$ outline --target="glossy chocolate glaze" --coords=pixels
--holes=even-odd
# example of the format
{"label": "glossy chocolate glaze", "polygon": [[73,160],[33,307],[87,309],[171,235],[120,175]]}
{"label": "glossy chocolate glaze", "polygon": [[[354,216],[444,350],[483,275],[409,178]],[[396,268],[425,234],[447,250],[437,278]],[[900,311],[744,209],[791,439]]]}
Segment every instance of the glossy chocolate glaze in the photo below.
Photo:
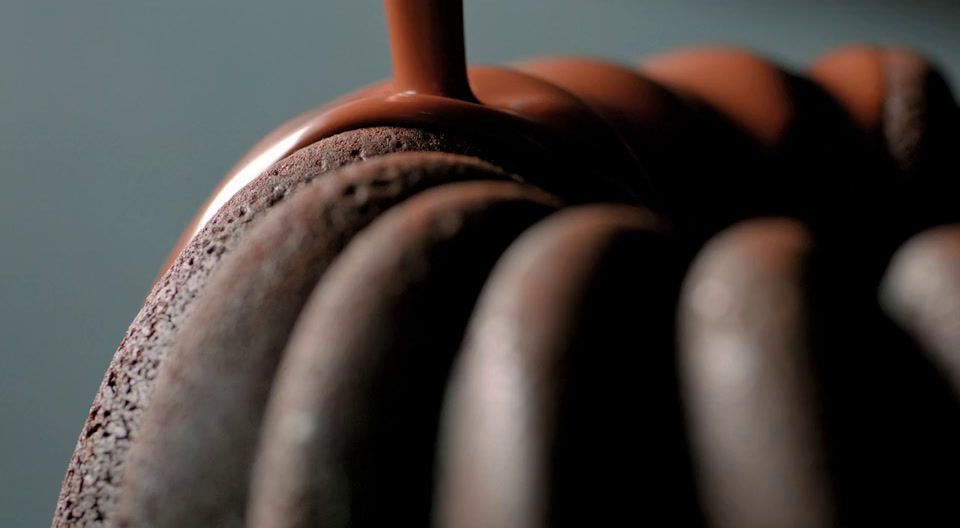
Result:
{"label": "glossy chocolate glaze", "polygon": [[[809,71],[810,77],[823,86],[838,100],[864,132],[873,137],[882,136],[894,157],[898,154],[897,142],[924,141],[931,113],[948,120],[956,116],[957,106],[944,79],[935,64],[916,51],[904,48],[869,45],[850,45],[824,55],[814,62]],[[919,113],[918,116],[902,117],[910,112]],[[910,126],[915,130],[903,130]]]}
{"label": "glossy chocolate glaze", "polygon": [[[878,159],[870,134],[894,102],[910,98],[890,99],[881,66],[897,58],[869,47],[855,49],[815,72],[813,80],[797,76],[750,52],[724,46],[684,50],[649,59],[637,70],[586,58],[558,57],[520,63],[511,68],[466,67],[462,1],[422,0],[385,0],[394,66],[393,80],[367,87],[289,121],[259,143],[233,169],[181,239],[178,248],[194,235],[232,195],[269,167],[298,149],[341,132],[377,126],[402,126],[453,133],[517,160],[515,171],[570,201],[606,200],[640,203],[664,214],[697,241],[740,219],[761,215],[782,214],[825,225],[875,214],[849,205],[858,201],[868,209],[881,200],[863,196],[862,188],[874,188],[884,161]],[[910,151],[914,143],[900,143],[895,148]]]}
{"label": "glossy chocolate glaze", "polygon": [[[640,71],[592,59],[559,57],[520,63],[513,68],[465,67],[462,2],[433,0],[385,0],[394,66],[393,81],[371,86],[294,119],[265,138],[231,172],[184,237],[193,236],[231,196],[268,167],[298,149],[340,132],[374,126],[401,126],[438,130],[467,137],[517,159],[532,182],[573,201],[607,200],[640,203],[667,214],[686,232],[712,233],[738,219],[761,214],[792,214],[803,218],[811,215],[802,208],[815,202],[810,197],[837,186],[824,177],[811,186],[803,173],[825,159],[841,172],[854,163],[850,154],[834,155],[854,127],[823,90],[750,53],[723,47],[683,51],[648,61]],[[717,203],[691,196],[690,187],[703,188]],[[736,178],[716,178],[715,166],[736,171]],[[790,165],[788,173],[773,181],[768,175]],[[526,172],[550,173],[540,180]]]}
{"label": "glossy chocolate glaze", "polygon": [[670,220],[672,227],[696,247],[708,236],[740,219],[764,213],[768,204],[757,198],[764,178],[768,179],[773,159],[765,147],[747,130],[702,100],[674,90],[634,70],[600,60],[580,57],[547,57],[521,62],[516,66],[576,94],[615,127],[639,159],[647,172],[659,202],[658,207]]}
{"label": "glossy chocolate glaze", "polygon": [[[670,54],[647,61],[638,71],[590,59],[559,57],[520,63],[511,68],[466,67],[462,2],[454,0],[385,0],[395,71],[393,81],[370,86],[290,121],[264,139],[237,165],[182,239],[185,244],[232,198],[257,207],[239,209],[240,215],[265,211],[299,184],[332,168],[320,161],[297,173],[284,169],[307,152],[332,153],[325,144],[356,134],[379,148],[344,148],[336,167],[399,150],[404,143],[376,126],[455,138],[447,144],[481,145],[479,157],[574,204],[601,200],[646,204],[672,222],[664,228],[694,251],[724,226],[755,216],[780,215],[801,219],[817,242],[813,247],[789,228],[748,229],[736,245],[723,237],[704,255],[734,287],[726,301],[748,309],[733,311],[735,328],[689,313],[678,334],[689,342],[724,333],[765,346],[720,350],[729,360],[761,366],[730,394],[722,377],[731,361],[688,384],[703,397],[685,402],[687,412],[705,411],[692,429],[700,448],[691,453],[706,470],[698,479],[715,524],[770,526],[767,518],[794,520],[796,525],[829,524],[815,519],[883,519],[893,512],[939,518],[954,514],[950,490],[933,485],[960,473],[958,404],[921,355],[876,307],[876,284],[890,254],[910,233],[954,216],[953,143],[960,117],[944,80],[920,55],[874,47],[848,50],[814,68],[812,80],[788,72],[755,54],[719,46]],[[188,311],[227,245],[206,242],[213,232],[240,252],[242,232],[222,228],[228,205],[191,244],[133,326],[104,382],[67,476],[55,526],[112,515],[117,479],[132,442],[163,469],[179,457],[184,484],[199,470],[175,447],[151,453],[149,443],[162,435],[137,430],[140,409],[148,403],[156,367],[174,344],[192,352],[212,349],[189,336],[224,318],[221,307],[208,300],[193,316]],[[563,272],[548,282],[555,293],[603,277],[612,292],[651,307],[648,313],[610,308],[611,318],[601,322],[633,336],[637,322],[659,321],[665,348],[672,345],[675,296],[651,297],[666,275],[648,268],[663,252],[636,247],[635,260],[616,275],[597,268],[579,277]],[[619,470],[624,452],[650,453],[664,461],[663,449],[616,448],[596,427],[544,428],[543,440],[568,442],[581,434]],[[904,322],[945,365],[953,366],[954,336],[917,325],[946,316],[928,308]],[[259,270],[280,255],[271,244],[292,234],[277,223],[258,249],[232,257],[237,269]],[[934,255],[946,270],[924,283],[933,292],[894,290],[904,310],[954,287],[947,257]],[[536,316],[598,313],[570,295],[518,311]],[[291,296],[261,280],[219,280],[210,291],[244,291],[235,284],[265,292],[261,299],[287,302]],[[255,325],[237,324],[285,342],[290,330],[259,316],[279,311],[243,304]],[[578,486],[560,484],[552,509],[593,513]],[[556,265],[569,272],[576,260],[547,258],[506,294],[522,292]],[[160,482],[193,500],[195,490],[154,470],[126,478],[148,487]],[[266,369],[242,363],[239,389],[267,391]],[[557,324],[516,328],[561,340],[575,325],[560,317]],[[596,372],[599,385],[632,387],[635,370],[622,368],[620,384],[604,364]],[[357,336],[382,336],[393,315],[376,324],[353,318]],[[584,342],[601,349],[623,337],[598,326]],[[754,471],[745,481],[709,467],[725,460]],[[228,378],[229,369],[213,366],[213,376],[194,370],[200,385]],[[184,404],[198,424],[227,415]],[[399,485],[426,502],[428,486],[413,484],[401,471]],[[794,306],[773,295],[785,288],[804,292],[805,302]],[[598,505],[605,501],[602,477],[567,480],[590,483]],[[214,255],[202,272],[185,271],[200,252]],[[238,479],[232,510],[240,512],[246,500],[244,479]],[[557,241],[557,250],[587,248],[587,237]],[[689,369],[709,359],[691,348],[681,357]],[[162,501],[191,518],[197,511],[186,500]],[[397,157],[363,163],[362,167],[396,170]],[[600,397],[596,406],[611,417],[605,424],[619,424],[620,415]],[[506,476],[488,481],[508,491],[515,467],[506,465]],[[632,279],[651,281],[652,289],[633,292],[624,287]],[[389,448],[410,463],[409,453],[390,435]],[[770,430],[785,432],[788,442],[765,443]],[[518,497],[510,493],[490,504],[490,513]],[[402,247],[399,237],[386,237],[376,248]],[[569,467],[595,466],[599,457],[582,457]],[[780,505],[775,494],[785,488],[797,499]],[[230,443],[240,437],[217,429],[211,434]],[[686,458],[682,439],[665,446]],[[647,468],[643,474],[661,490],[664,482]],[[356,262],[379,265],[380,260],[362,252]],[[163,381],[166,393],[181,398],[186,393]],[[389,299],[378,286],[369,291],[374,301]],[[250,346],[232,341],[222,348],[230,353]],[[633,508],[632,488],[621,488],[628,509]],[[650,402],[676,390],[660,385]],[[331,327],[341,327],[339,310],[330,312]],[[342,285],[346,303],[360,290]],[[595,267],[597,255],[586,255],[583,269]],[[463,269],[453,266],[448,277],[456,284]],[[109,437],[121,422],[124,436],[115,442]],[[249,429],[244,449],[252,449],[256,431]],[[701,340],[710,351],[728,341]],[[339,442],[344,430],[333,426],[330,438]],[[746,406],[726,397],[749,394]],[[306,245],[287,245],[297,259]],[[225,464],[218,469],[247,468],[246,462]],[[642,332],[645,347],[655,342],[652,332]],[[465,492],[463,504],[473,509],[474,495]],[[335,207],[351,207],[349,199],[335,199]],[[217,444],[201,439],[197,445],[217,450]],[[396,173],[376,183],[397,184]],[[346,376],[337,381],[351,387],[356,379]],[[482,429],[468,438],[489,440]],[[457,326],[427,320],[448,331]],[[275,492],[276,479],[260,486]],[[247,200],[262,195],[269,205]],[[198,390],[198,401],[214,401]],[[303,281],[306,293],[316,280]],[[402,494],[387,497],[399,505]]]}
{"label": "glossy chocolate glaze", "polygon": [[829,54],[817,61],[810,70],[811,76],[831,93],[847,110],[861,128],[866,132],[871,134],[878,133],[882,123],[884,99],[887,95],[885,74],[883,66],[883,50],[876,46],[863,45],[846,47]]}
{"label": "glossy chocolate glaze", "polygon": [[811,78],[825,88],[856,124],[869,149],[875,180],[885,182],[891,194],[885,199],[898,213],[895,224],[886,230],[901,233],[900,241],[928,227],[959,220],[953,198],[960,188],[956,173],[959,167],[954,146],[960,130],[960,113],[947,83],[935,64],[918,52],[905,48],[870,45],[853,45],[833,51],[816,60],[810,69]]}
{"label": "glossy chocolate glaze", "polygon": [[865,219],[875,216],[876,201],[871,195],[881,187],[873,176],[872,160],[861,134],[842,107],[822,87],[752,52],[730,47],[705,47],[671,52],[647,59],[641,66],[643,72],[685,97],[718,113],[726,122],[742,131],[762,152],[758,167],[726,166],[716,176],[725,181],[720,187],[739,184],[744,194],[751,196],[746,202],[749,208],[731,216],[736,219],[776,215],[800,219],[817,231],[835,232],[857,230]]}
{"label": "glossy chocolate glaze", "polygon": [[399,93],[410,93],[441,96],[471,102],[478,102],[472,92],[467,75],[463,26],[463,14],[462,1],[436,0],[386,0],[385,5],[386,17],[391,37],[391,48],[394,66],[393,89]]}
{"label": "glossy chocolate glaze", "polygon": [[[385,0],[394,66],[394,81],[370,86],[301,116],[280,127],[252,149],[231,172],[180,241],[181,246],[208,221],[231,196],[274,163],[300,148],[340,132],[383,125],[439,130],[465,136],[516,159],[532,182],[575,202],[595,200],[640,202],[677,220],[686,231],[713,232],[739,218],[764,212],[756,205],[744,201],[759,174],[769,165],[770,157],[760,153],[765,142],[774,145],[789,128],[790,110],[788,88],[779,71],[756,58],[741,54],[761,75],[744,75],[733,90],[759,84],[765,103],[746,124],[720,106],[718,111],[688,98],[680,86],[662,85],[629,68],[592,59],[576,57],[556,57],[521,63],[512,68],[466,67],[463,39],[462,2]],[[722,181],[711,174],[716,166],[738,167],[737,181]],[[690,187],[702,187],[716,203],[690,197]],[[739,106],[750,109],[755,90],[747,90]],[[530,173],[550,173],[542,180]],[[699,52],[709,60],[712,52]]]}
{"label": "glossy chocolate glaze", "polygon": [[[530,158],[539,158],[548,163],[553,157],[569,158],[557,166],[572,165],[589,169],[597,178],[615,181],[607,194],[629,200],[649,199],[651,192],[633,152],[618,131],[580,98],[558,86],[518,70],[488,67],[466,68],[461,1],[435,0],[385,0],[394,66],[394,81],[371,86],[307,113],[281,126],[256,145],[230,172],[191,227],[190,234],[196,233],[232,195],[271,165],[299,149],[340,132],[374,126],[409,126],[469,134]],[[574,60],[566,67],[573,76],[585,65]],[[622,67],[620,75],[637,75]]]}
{"label": "glossy chocolate glaze", "polygon": [[682,94],[695,97],[708,103],[730,120],[740,126],[765,145],[776,147],[782,143],[793,119],[792,94],[789,78],[778,67],[754,54],[734,48],[720,47],[683,49],[646,60],[642,68],[645,74]]}

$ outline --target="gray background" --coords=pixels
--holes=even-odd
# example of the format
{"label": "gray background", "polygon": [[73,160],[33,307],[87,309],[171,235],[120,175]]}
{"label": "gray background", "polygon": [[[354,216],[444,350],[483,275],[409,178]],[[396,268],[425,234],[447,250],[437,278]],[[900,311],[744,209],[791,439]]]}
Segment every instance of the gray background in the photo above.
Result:
{"label": "gray background", "polygon": [[[0,527],[47,525],[67,461],[103,371],[172,243],[207,193],[250,145],[283,120],[390,72],[379,0],[0,0],[0,361]],[[680,45],[719,41],[746,44],[798,68],[815,55],[839,43],[865,40],[908,43],[937,57],[955,77],[960,76],[960,6],[958,2],[721,2],[610,0],[467,0],[468,50],[472,62],[498,62],[537,54],[573,52],[626,60]]]}

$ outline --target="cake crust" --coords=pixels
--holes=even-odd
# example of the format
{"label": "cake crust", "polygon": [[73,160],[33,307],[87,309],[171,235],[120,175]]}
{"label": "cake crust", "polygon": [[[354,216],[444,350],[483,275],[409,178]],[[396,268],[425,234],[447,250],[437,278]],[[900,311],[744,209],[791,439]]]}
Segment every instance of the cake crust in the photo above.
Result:
{"label": "cake crust", "polygon": [[141,417],[151,401],[157,373],[174,343],[176,334],[191,315],[195,301],[204,291],[208,280],[224,256],[239,246],[247,233],[265,212],[292,195],[305,184],[335,169],[395,152],[446,152],[489,157],[480,146],[451,136],[415,129],[380,127],[347,132],[321,141],[303,149],[276,164],[233,197],[220,211],[185,247],[171,266],[157,281],[117,349],[98,390],[72,456],[62,486],[52,524],[56,527],[87,526],[97,527],[109,524],[115,507],[128,451],[136,440]]}

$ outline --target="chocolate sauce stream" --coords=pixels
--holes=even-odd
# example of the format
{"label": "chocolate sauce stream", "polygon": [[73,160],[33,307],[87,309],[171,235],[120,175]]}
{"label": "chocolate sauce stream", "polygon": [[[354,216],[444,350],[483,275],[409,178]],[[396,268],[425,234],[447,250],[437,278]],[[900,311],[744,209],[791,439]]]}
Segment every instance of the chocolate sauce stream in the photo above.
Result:
{"label": "chocolate sauce stream", "polygon": [[397,92],[441,96],[476,102],[468,82],[464,38],[463,8],[461,0],[385,0],[384,4],[390,37],[394,71],[394,87]]}
{"label": "chocolate sauce stream", "polygon": [[[451,133],[504,151],[505,156],[524,160],[524,164],[555,174],[551,181],[533,182],[563,196],[567,190],[579,198],[649,204],[652,189],[633,149],[620,130],[577,95],[551,82],[521,69],[466,67],[462,0],[384,0],[396,78],[390,82],[367,87],[285,123],[254,146],[229,173],[179,240],[164,269],[168,268],[184,246],[240,190],[275,163],[302,148],[342,132],[377,126],[411,127]],[[574,72],[582,69],[576,64],[569,65]]]}

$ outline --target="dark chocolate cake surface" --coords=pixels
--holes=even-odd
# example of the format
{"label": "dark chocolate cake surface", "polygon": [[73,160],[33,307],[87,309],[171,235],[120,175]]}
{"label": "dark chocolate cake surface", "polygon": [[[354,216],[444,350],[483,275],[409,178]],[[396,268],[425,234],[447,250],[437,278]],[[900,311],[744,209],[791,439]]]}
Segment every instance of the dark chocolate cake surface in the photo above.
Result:
{"label": "dark chocolate cake surface", "polygon": [[[249,229],[258,223],[262,214],[295,193],[305,184],[331,171],[359,162],[369,163],[376,157],[395,152],[412,151],[467,153],[483,152],[480,147],[446,136],[413,129],[373,128],[338,135],[310,146],[279,162],[232,198],[222,209],[186,246],[167,271],[159,278],[120,344],[98,391],[70,462],[58,502],[53,525],[58,526],[94,526],[109,521],[114,509],[128,451],[137,438],[140,418],[152,399],[155,377],[175,341],[176,333],[191,316],[194,302],[203,292],[210,277],[224,256],[239,246]],[[379,165],[369,170],[386,170],[387,166]]]}
{"label": "dark chocolate cake surface", "polygon": [[960,473],[960,400],[957,393],[960,311],[950,297],[960,291],[956,226],[955,193],[960,112],[942,75],[919,54],[895,48],[859,47],[828,55],[804,76],[749,51],[715,46],[662,54],[633,69],[582,58],[542,59],[507,68],[466,67],[461,1],[385,0],[396,66],[394,78],[291,121],[250,151],[201,216],[204,220],[157,282],[117,350],[94,402],[64,480],[53,526],[269,526],[579,526],[669,518],[684,526],[759,528],[957,523],[956,503],[945,483]]}

